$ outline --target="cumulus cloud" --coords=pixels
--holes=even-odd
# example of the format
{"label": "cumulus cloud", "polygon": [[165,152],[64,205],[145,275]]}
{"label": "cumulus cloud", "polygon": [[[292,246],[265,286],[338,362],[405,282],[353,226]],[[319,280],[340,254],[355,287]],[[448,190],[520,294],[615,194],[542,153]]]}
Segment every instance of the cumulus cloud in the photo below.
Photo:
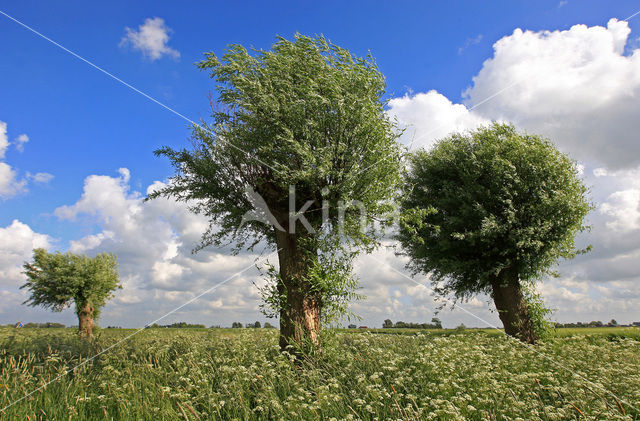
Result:
{"label": "cumulus cloud", "polygon": [[435,140],[451,132],[471,129],[490,121],[509,121],[524,129],[547,136],[575,158],[609,168],[634,168],[640,164],[640,144],[637,140],[637,111],[640,107],[640,48],[624,54],[630,32],[627,22],[611,19],[606,27],[577,25],[563,31],[525,31],[518,29],[494,43],[494,56],[485,61],[481,70],[473,79],[473,85],[464,91],[465,104],[456,104],[435,91],[391,99],[389,112],[409,129],[404,141],[416,147],[428,146]]}
{"label": "cumulus cloud", "polygon": [[402,142],[415,148],[430,146],[434,141],[443,137],[452,132],[474,129],[483,124],[488,124],[490,120],[475,114],[462,104],[455,104],[443,95],[434,90],[424,93],[419,93],[391,99],[389,103],[389,114],[397,119],[404,130]]}
{"label": "cumulus cloud", "polygon": [[[27,181],[23,179],[19,179],[16,171],[7,163],[0,161],[0,199],[5,200],[25,191]],[[7,150],[10,144],[8,140],[7,131],[7,123],[0,121],[0,160],[4,159]]]}
{"label": "cumulus cloud", "polygon": [[596,26],[576,25],[567,30],[534,32],[518,29],[495,43],[493,57],[485,61],[481,70],[473,79],[473,84],[465,93],[467,105],[472,106],[501,91],[505,91],[474,109],[474,113],[484,118],[509,120],[525,129],[546,135],[576,158],[593,162],[609,168],[631,168],[640,164],[640,144],[637,140],[637,111],[640,107],[640,48],[624,54],[630,31],[627,22],[611,19],[606,27]]}
{"label": "cumulus cloud", "polygon": [[613,220],[607,222],[607,227],[615,231],[628,230],[637,230],[640,226],[640,190],[636,189],[626,189],[628,190],[619,191],[612,193],[600,207],[601,212],[612,217]]}
{"label": "cumulus cloud", "polygon": [[125,28],[126,33],[120,42],[120,46],[131,46],[132,48],[141,52],[152,61],[159,59],[166,56],[176,59],[180,58],[180,52],[168,46],[170,36],[172,29],[167,26],[162,18],[155,17],[145,19],[144,23],[138,27],[138,30],[132,29],[128,27]]}
{"label": "cumulus cloud", "polygon": [[27,298],[27,292],[18,288],[27,280],[22,272],[24,262],[31,260],[33,248],[40,248],[51,249],[54,243],[54,239],[46,234],[36,232],[28,225],[18,220],[14,220],[7,227],[0,227],[0,323],[14,323],[20,320],[27,321],[44,321],[57,320],[69,324],[74,323],[74,316],[70,314],[59,316],[52,316],[49,311],[42,309],[27,307],[22,304]]}
{"label": "cumulus cloud", "polygon": [[31,258],[33,248],[43,248],[47,249],[51,247],[52,239],[47,235],[34,232],[29,226],[17,220],[13,220],[11,224],[5,228],[0,227],[0,287],[16,286],[22,283],[25,279],[21,272],[23,263]]}
{"label": "cumulus cloud", "polygon": [[[112,323],[135,326],[155,318],[252,265],[258,256],[254,254],[229,255],[231,250],[208,248],[195,254],[191,252],[208,226],[206,218],[191,213],[186,204],[164,199],[143,202],[143,195],[129,187],[130,171],[121,167],[118,176],[94,175],[86,177],[82,195],[75,204],[58,207],[54,213],[62,219],[100,226],[100,231],[70,242],[70,251],[92,255],[103,251],[115,253],[118,257],[123,289],[117,292],[115,300],[104,310]],[[200,299],[175,316],[182,320],[229,324],[241,315],[243,321],[249,313],[253,319],[260,317],[258,310],[259,298],[254,283],[261,284],[257,270],[252,268],[216,289],[215,293]],[[162,186],[160,181],[148,186],[147,193]]]}
{"label": "cumulus cloud", "polygon": [[[40,172],[32,175],[28,171],[25,177],[20,177],[15,169],[10,165],[2,161],[5,157],[6,151],[11,144],[8,140],[7,129],[7,123],[0,121],[0,199],[5,200],[27,191],[27,185],[29,180],[41,184],[47,184],[54,176],[48,173]],[[15,140],[13,144],[18,151],[23,152],[24,148],[24,144],[28,142],[30,138],[25,134],[21,134]]]}
{"label": "cumulus cloud", "polygon": [[3,162],[0,162],[0,199],[7,199],[25,191],[27,182],[25,179],[19,179],[15,170],[9,165]]}

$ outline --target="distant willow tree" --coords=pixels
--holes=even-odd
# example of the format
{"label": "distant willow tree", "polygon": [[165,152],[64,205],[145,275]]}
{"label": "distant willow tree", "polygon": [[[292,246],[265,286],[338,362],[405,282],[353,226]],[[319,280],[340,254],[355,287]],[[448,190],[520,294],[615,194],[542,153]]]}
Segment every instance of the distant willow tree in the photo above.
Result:
{"label": "distant willow tree", "polygon": [[[148,195],[151,199],[164,196],[191,202],[193,211],[206,215],[211,221],[199,247],[236,243],[237,249],[252,248],[262,239],[278,250],[279,270],[270,270],[273,282],[265,293],[265,313],[280,316],[280,345],[283,350],[289,345],[317,344],[322,319],[345,311],[346,303],[357,295],[353,292],[357,285],[351,271],[355,251],[374,246],[378,237],[372,232],[370,223],[391,210],[391,202],[400,186],[401,151],[395,124],[384,111],[385,80],[372,57],[359,58],[324,39],[297,35],[292,42],[280,37],[269,51],[247,49],[233,44],[221,58],[210,52],[198,67],[208,71],[217,84],[218,99],[213,108],[213,123],[193,128],[190,149],[161,148],[156,154],[168,157],[177,172],[167,186]],[[270,223],[266,224],[246,215],[255,215],[255,196],[265,205],[260,211]]]}
{"label": "distant willow tree", "polygon": [[29,289],[31,296],[23,303],[32,306],[39,306],[50,308],[54,311],[60,311],[74,303],[79,323],[79,335],[85,337],[93,336],[94,320],[99,317],[100,309],[113,294],[114,289],[120,288],[116,255],[104,253],[92,258],[71,253],[50,253],[43,249],[33,249],[33,262],[24,262],[24,274],[28,277],[26,282],[21,288]]}
{"label": "distant willow tree", "polygon": [[421,150],[411,157],[402,204],[404,218],[398,237],[414,270],[432,274],[435,290],[443,295],[454,294],[456,298],[465,299],[479,293],[487,293],[492,296],[506,333],[531,344],[537,340],[536,325],[532,313],[540,314],[541,309],[531,300],[527,301],[527,291],[561,259],[576,256],[574,241],[576,234],[584,229],[584,220],[591,207],[577,165],[548,141],[538,136],[518,132],[512,125],[495,123],[472,132],[452,135],[440,141],[429,151]]}

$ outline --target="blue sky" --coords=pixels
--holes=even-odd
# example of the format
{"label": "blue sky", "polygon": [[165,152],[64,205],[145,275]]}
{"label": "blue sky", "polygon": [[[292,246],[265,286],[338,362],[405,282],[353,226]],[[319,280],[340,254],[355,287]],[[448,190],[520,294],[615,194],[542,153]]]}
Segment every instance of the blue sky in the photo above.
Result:
{"label": "blue sky", "polygon": [[[519,27],[535,30],[565,29],[576,23],[602,25],[611,17],[625,18],[635,11],[633,2],[572,1],[559,7],[559,1],[537,2],[533,7],[522,2],[327,2],[318,7],[318,3],[309,1],[279,3],[257,2],[251,5],[222,5],[211,2],[137,2],[118,5],[80,2],[25,2],[0,2],[5,12],[190,118],[196,120],[207,115],[208,107],[206,93],[214,87],[211,80],[194,66],[205,51],[222,52],[228,44],[237,43],[268,49],[277,35],[289,37],[296,33],[321,34],[361,55],[372,51],[387,79],[389,96],[399,96],[409,91],[421,92],[435,89],[453,101],[460,101],[462,92],[490,54],[493,42]],[[0,212],[0,224],[9,224],[17,215],[36,228],[56,229],[55,234],[65,241],[78,232],[76,226],[51,227],[57,223],[46,216],[50,209],[75,200],[81,191],[79,180],[92,173],[113,173],[119,166],[133,170],[133,185],[145,186],[170,174],[167,163],[153,157],[152,151],[160,145],[185,143],[188,123],[2,16],[0,30],[0,64],[1,120],[9,123],[9,134],[28,133],[31,142],[22,155],[9,152],[14,166],[19,169],[45,171],[56,175],[50,185],[32,194],[3,203]],[[162,17],[173,31],[169,44],[181,53],[178,61],[167,57],[153,61],[141,57],[140,53],[118,46],[126,27],[136,28],[148,17]]]}
{"label": "blue sky", "polygon": [[[0,1],[1,10],[193,120],[208,116],[207,92],[214,88],[211,80],[194,66],[206,50],[221,53],[231,42],[267,49],[278,35],[321,34],[361,56],[371,50],[387,80],[391,111],[420,135],[421,128],[436,124],[425,113],[435,114],[431,100],[448,99],[454,106],[438,102],[446,114],[460,104],[469,108],[501,89],[501,71],[514,68],[509,60],[520,60],[516,47],[507,45],[500,55],[494,49],[495,42],[521,39],[512,36],[516,27],[533,32],[542,49],[538,56],[547,55],[543,30],[575,35],[580,43],[592,42],[572,26],[582,24],[594,36],[601,36],[611,18],[624,19],[640,9],[636,1],[553,1],[534,2],[497,1],[493,2],[259,2],[242,4],[203,2],[16,2]],[[166,161],[154,157],[152,151],[162,145],[187,145],[188,123],[0,14],[0,122],[6,123],[8,145],[3,161],[12,168],[15,183],[25,182],[19,190],[0,198],[0,228],[8,228],[16,219],[34,232],[46,236],[50,249],[69,249],[71,242],[109,231],[119,235],[108,218],[90,207],[88,198],[70,217],[62,217],[61,206],[71,207],[87,195],[87,176],[107,176],[128,200],[136,201],[134,191],[143,195],[150,184],[166,179],[171,173]],[[559,145],[586,166],[586,179],[593,178],[595,195],[610,207],[599,208],[602,226],[611,226],[623,212],[615,203],[635,200],[635,158],[634,139],[627,139],[618,150],[628,158],[605,155],[611,144],[595,139],[585,146],[574,140],[579,135],[551,129],[525,112],[499,98],[461,118],[451,129],[461,129],[481,120],[508,119],[532,129],[557,136]],[[155,59],[123,41],[128,28],[137,32],[147,19],[162,18],[168,38],[165,53]],[[618,56],[629,58],[629,68],[638,70],[630,58],[639,45],[640,15],[625,24],[632,32],[624,38],[624,52]],[[256,320],[255,293],[243,298],[247,307],[229,305],[235,317]],[[179,228],[171,226],[179,256],[160,259],[169,265],[190,247]],[[631,73],[603,67],[633,93],[636,85]],[[106,320],[127,324],[118,314],[125,309],[126,299],[104,315]],[[90,252],[118,250],[114,243],[76,249]],[[19,280],[12,278],[0,286],[14,298]],[[154,285],[131,280],[136,289],[155,295]],[[50,315],[25,309],[26,317],[51,319]],[[39,172],[53,175],[49,182],[37,182],[32,177]],[[20,152],[15,139],[23,133],[29,138]],[[12,321],[14,316],[0,310],[0,323]],[[549,288],[564,288],[577,294],[580,288],[553,284]],[[568,96],[558,91],[558,99],[579,97],[573,90]],[[619,128],[630,120],[618,121],[612,117],[612,124]],[[398,310],[398,317],[415,318],[412,314]],[[562,318],[584,317],[578,313],[566,313]],[[567,267],[579,274],[578,261]],[[597,288],[583,293],[598,298]],[[196,273],[187,264],[181,273]],[[591,261],[595,266],[606,264],[594,257]],[[16,261],[5,262],[5,274]],[[370,314],[372,323],[385,316]],[[635,234],[635,220],[626,225]],[[195,312],[182,318],[205,317]],[[130,178],[117,171],[127,167]],[[440,96],[425,96],[434,89]],[[152,214],[161,220],[172,216]],[[202,284],[194,281],[192,293]],[[602,170],[610,174],[604,183]],[[606,317],[594,310],[594,318]],[[551,63],[564,63],[562,56]],[[134,325],[146,316],[139,314]],[[516,93],[504,92],[506,98]]]}

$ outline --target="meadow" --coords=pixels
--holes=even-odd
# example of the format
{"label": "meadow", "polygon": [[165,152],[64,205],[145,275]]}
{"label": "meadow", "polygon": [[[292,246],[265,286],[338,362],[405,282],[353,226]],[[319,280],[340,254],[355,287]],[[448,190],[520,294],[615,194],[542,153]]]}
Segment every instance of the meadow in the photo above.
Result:
{"label": "meadow", "polygon": [[134,332],[126,329],[101,329],[92,344],[79,340],[72,329],[26,329],[0,328],[0,409],[51,380],[61,378],[1,412],[0,419],[99,419],[192,420],[217,419],[304,419],[493,420],[640,419],[640,351],[640,328],[560,329],[555,336],[534,347],[526,347],[496,330],[456,330],[394,332],[325,330],[323,350],[299,363],[279,352],[276,329],[146,329],[71,372],[66,371]]}

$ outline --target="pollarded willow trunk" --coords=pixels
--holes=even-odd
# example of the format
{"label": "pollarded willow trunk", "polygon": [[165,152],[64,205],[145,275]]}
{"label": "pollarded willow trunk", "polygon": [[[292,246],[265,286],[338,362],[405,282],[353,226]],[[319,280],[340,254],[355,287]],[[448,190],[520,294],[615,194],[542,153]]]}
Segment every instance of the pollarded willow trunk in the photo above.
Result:
{"label": "pollarded willow trunk", "polygon": [[94,317],[94,307],[88,303],[81,306],[77,311],[78,318],[79,322],[79,335],[86,338],[93,337]]}
{"label": "pollarded willow trunk", "polygon": [[495,278],[491,282],[493,299],[500,318],[503,324],[506,334],[517,338],[526,343],[535,344],[538,339],[533,327],[528,305],[523,294],[521,286],[517,275],[506,272]]}
{"label": "pollarded willow trunk", "polygon": [[308,256],[313,254],[312,250],[302,249],[299,235],[276,230],[276,241],[278,252],[281,282],[278,286],[278,292],[286,297],[286,303],[280,311],[280,338],[279,342],[281,350],[285,351],[290,344],[294,347],[294,352],[314,346],[319,346],[319,340],[321,313],[321,302],[320,295],[313,291],[308,279],[310,263]]}

